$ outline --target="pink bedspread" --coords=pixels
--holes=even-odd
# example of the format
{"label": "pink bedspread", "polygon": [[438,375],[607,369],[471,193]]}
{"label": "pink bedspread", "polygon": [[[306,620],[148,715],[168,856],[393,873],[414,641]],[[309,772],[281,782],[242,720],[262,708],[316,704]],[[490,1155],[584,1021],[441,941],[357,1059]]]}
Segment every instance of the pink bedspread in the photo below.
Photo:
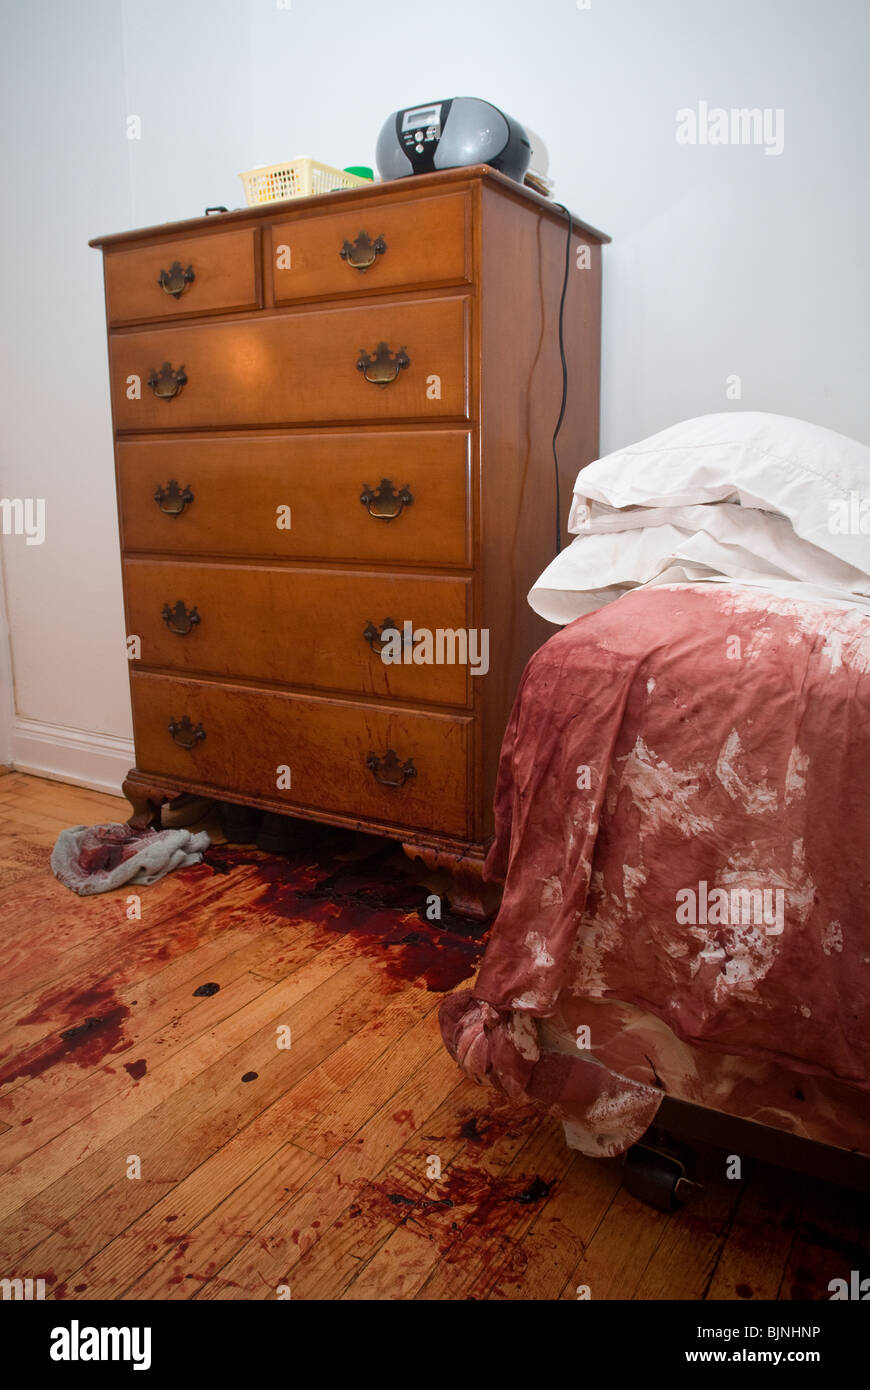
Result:
{"label": "pink bedspread", "polygon": [[[865,611],[788,600],[748,587],[696,583],[636,591],[561,630],[530,660],[504,741],[496,800],[496,836],[487,871],[505,883],[504,897],[474,990],[453,995],[441,1006],[444,1041],[470,1075],[498,1083],[510,1094],[535,1096],[565,1120],[585,1126],[588,1151],[619,1152],[651,1124],[667,1084],[638,1029],[636,1038],[611,1024],[603,1040],[591,1001],[612,999],[668,1026],[664,1031],[710,1058],[746,1058],[745,1074],[756,1078],[754,1109],[763,1111],[765,1076],[781,1108],[784,1074],[819,1078],[812,1089],[854,1096],[859,1113],[870,1110],[870,617]],[[710,1067],[687,1066],[683,1097],[734,1110],[712,1082]]]}

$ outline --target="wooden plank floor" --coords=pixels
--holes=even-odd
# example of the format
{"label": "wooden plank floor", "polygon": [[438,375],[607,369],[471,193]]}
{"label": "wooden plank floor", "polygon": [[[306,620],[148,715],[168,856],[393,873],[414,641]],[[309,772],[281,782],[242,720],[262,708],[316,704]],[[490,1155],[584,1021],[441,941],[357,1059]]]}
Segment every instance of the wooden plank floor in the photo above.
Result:
{"label": "wooden plank floor", "polygon": [[[867,1202],[853,1194],[757,1165],[741,1183],[710,1180],[700,1200],[670,1216],[641,1205],[622,1186],[619,1162],[590,1160],[567,1150],[558,1123],[464,1079],[441,1046],[436,1017],[440,997],[419,979],[399,979],[373,951],[317,922],[249,909],[261,887],[254,863],[220,873],[202,865],[140,890],[141,918],[131,915],[126,891],[81,900],[56,883],[48,866],[49,849],[64,826],[126,818],[125,801],[10,772],[0,784],[0,1277],[44,1278],[53,1298],[262,1299],[290,1295],[297,1299],[576,1299],[585,1288],[593,1299],[826,1299],[829,1280],[869,1267]],[[69,1048],[61,1034],[94,1016],[103,1021],[92,1037]],[[193,991],[214,980],[220,991],[204,998]]]}

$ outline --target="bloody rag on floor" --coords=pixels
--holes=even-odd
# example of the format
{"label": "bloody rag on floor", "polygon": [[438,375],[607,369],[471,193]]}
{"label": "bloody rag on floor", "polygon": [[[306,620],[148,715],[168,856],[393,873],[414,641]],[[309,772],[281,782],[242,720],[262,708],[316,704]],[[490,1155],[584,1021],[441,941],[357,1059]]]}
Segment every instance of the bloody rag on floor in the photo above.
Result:
{"label": "bloody rag on floor", "polygon": [[115,889],[127,884],[146,885],[153,883],[176,869],[199,863],[210,842],[206,832],[195,834],[186,829],[138,830],[126,824],[110,823],[91,827],[78,826],[62,831],[52,851],[51,868],[60,882],[80,895],[90,895]]}

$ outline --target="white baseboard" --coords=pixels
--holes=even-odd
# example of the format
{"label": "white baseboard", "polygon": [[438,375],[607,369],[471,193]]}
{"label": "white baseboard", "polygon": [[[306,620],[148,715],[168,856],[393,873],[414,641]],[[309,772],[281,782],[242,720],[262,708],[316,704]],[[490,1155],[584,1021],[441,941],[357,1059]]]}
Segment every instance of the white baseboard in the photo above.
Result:
{"label": "white baseboard", "polygon": [[135,760],[133,740],[59,726],[18,717],[14,722],[12,733],[12,765],[16,770],[106,793],[120,795],[122,783]]}

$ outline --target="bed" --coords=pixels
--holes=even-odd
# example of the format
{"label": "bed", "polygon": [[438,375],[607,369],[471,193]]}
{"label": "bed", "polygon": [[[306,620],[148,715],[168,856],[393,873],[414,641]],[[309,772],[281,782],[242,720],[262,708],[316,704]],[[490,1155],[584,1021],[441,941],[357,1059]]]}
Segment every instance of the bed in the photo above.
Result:
{"label": "bed", "polygon": [[[579,476],[572,517],[577,539],[536,584],[530,601],[564,626],[534,655],[524,675],[503,745],[487,874],[505,888],[475,986],[445,999],[440,1015],[445,1044],[467,1074],[519,1098],[536,1100],[564,1123],[568,1144],[595,1157],[626,1153],[656,1124],[663,1104],[684,1103],[847,1153],[870,1155],[870,578],[870,536],[860,534],[862,484],[870,495],[870,451],[807,425],[794,444],[795,421],[705,416],[702,429],[635,447],[631,459],[604,459]],[[858,531],[833,529],[826,488],[858,517]],[[772,481],[759,478],[757,448],[764,450]],[[663,454],[669,482],[650,463]],[[800,469],[812,472],[810,502]]]}

